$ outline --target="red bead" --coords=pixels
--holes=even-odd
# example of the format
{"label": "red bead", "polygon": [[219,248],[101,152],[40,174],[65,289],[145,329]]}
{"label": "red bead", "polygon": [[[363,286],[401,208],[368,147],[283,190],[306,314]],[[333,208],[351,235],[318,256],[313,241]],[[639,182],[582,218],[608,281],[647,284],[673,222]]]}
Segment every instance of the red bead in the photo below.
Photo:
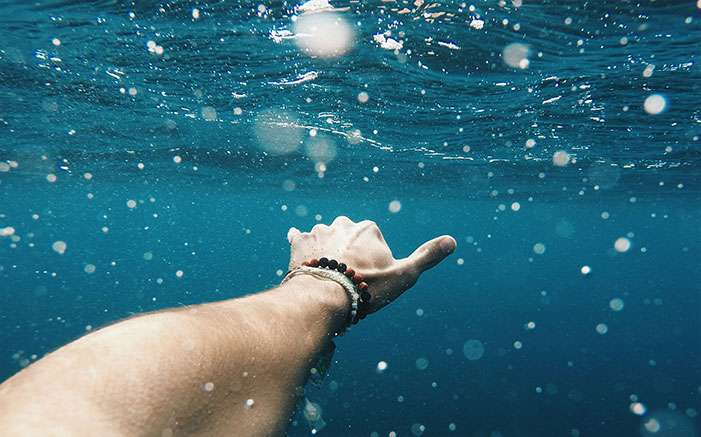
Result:
{"label": "red bead", "polygon": [[363,278],[361,275],[356,273],[351,279],[355,284],[359,284],[359,283],[363,282]]}
{"label": "red bead", "polygon": [[310,262],[306,261],[305,261],[300,265],[305,266],[310,266]]}
{"label": "red bead", "polygon": [[360,282],[357,286],[358,291],[362,293],[368,289],[368,284],[364,282]]}
{"label": "red bead", "polygon": [[349,278],[353,278],[354,274],[355,276],[355,271],[351,268],[347,268],[345,272],[343,273]]}
{"label": "red bead", "polygon": [[313,267],[317,267],[319,264],[319,260],[315,258],[314,258],[309,261],[309,266]]}

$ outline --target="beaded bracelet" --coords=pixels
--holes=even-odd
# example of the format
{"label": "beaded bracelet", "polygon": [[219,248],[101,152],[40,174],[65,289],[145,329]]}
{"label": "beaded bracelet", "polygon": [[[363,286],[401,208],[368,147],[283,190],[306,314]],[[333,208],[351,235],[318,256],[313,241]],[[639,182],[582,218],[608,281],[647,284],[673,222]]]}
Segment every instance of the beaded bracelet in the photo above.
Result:
{"label": "beaded bracelet", "polygon": [[357,316],[352,320],[351,324],[356,324],[360,320],[364,319],[367,315],[371,298],[371,295],[368,290],[368,285],[360,274],[355,272],[352,268],[346,266],[346,264],[340,263],[333,259],[328,259],[323,257],[319,259],[313,259],[307,262],[303,262],[302,266],[318,267],[337,271],[344,274],[347,278],[351,280],[356,288],[359,298]]}
{"label": "beaded bracelet", "polygon": [[282,283],[286,282],[290,278],[296,274],[305,273],[335,281],[345,289],[351,301],[351,310],[349,322],[343,332],[337,335],[342,335],[349,330],[351,325],[356,324],[367,316],[371,295],[368,290],[368,284],[364,282],[363,277],[352,269],[334,259],[330,259],[323,257],[319,259],[315,258],[305,262],[288,272]]}

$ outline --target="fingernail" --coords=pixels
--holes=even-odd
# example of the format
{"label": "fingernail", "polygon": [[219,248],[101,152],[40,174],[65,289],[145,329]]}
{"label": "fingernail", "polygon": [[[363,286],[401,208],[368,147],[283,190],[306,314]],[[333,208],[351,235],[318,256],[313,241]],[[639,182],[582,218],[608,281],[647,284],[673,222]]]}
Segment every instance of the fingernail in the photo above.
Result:
{"label": "fingernail", "polygon": [[445,238],[440,242],[440,246],[443,251],[447,253],[452,253],[455,249],[456,248],[454,240],[451,238]]}

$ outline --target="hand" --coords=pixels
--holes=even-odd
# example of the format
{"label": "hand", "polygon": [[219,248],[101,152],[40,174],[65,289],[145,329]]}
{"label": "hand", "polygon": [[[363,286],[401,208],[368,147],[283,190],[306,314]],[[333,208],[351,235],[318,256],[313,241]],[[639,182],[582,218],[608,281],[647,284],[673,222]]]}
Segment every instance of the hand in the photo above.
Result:
{"label": "hand", "polygon": [[315,225],[311,231],[303,233],[292,227],[288,233],[288,239],[291,245],[290,269],[314,258],[326,257],[344,263],[360,274],[368,285],[368,290],[372,296],[369,313],[377,311],[391,302],[416,283],[421,273],[433,267],[456,249],[456,241],[450,236],[441,236],[425,242],[407,258],[396,260],[393,256],[379,229],[375,223],[367,220],[356,224],[344,216],[340,216],[329,226],[321,224]]}

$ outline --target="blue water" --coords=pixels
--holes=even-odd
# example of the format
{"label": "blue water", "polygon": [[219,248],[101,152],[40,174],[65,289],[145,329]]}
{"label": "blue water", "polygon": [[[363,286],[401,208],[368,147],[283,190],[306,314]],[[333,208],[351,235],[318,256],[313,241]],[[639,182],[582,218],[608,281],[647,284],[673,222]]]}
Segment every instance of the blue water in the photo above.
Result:
{"label": "blue water", "polygon": [[[458,240],[457,251],[390,306],[369,317],[341,339],[323,387],[306,394],[321,406],[326,425],[318,435],[535,436],[699,436],[701,431],[701,95],[701,6],[693,1],[507,2],[332,2],[338,17],[354,30],[346,52],[330,59],[308,55],[291,38],[275,42],[276,32],[293,31],[294,3],[95,1],[0,2],[0,381],[88,330],[134,313],[235,297],[276,285],[287,264],[286,232],[291,225],[305,230],[341,215],[377,221],[396,257],[406,256],[426,239],[446,233]],[[308,424],[298,414],[289,435],[309,435]],[[400,50],[385,49],[373,38],[378,34],[402,44]],[[525,63],[508,66],[506,48],[516,47]],[[477,359],[464,344],[476,339],[485,351]]]}

